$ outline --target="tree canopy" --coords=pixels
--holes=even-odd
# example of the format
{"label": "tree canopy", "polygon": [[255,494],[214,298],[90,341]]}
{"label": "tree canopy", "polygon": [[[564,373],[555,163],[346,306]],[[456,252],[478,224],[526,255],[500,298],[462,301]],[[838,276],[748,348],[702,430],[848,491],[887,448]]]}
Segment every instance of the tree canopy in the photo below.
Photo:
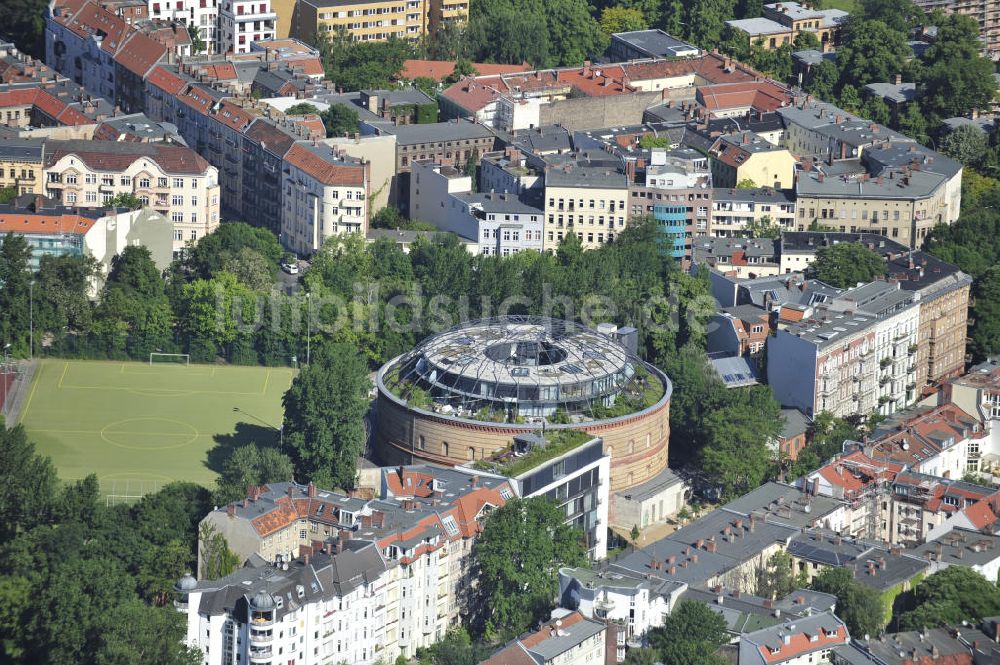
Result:
{"label": "tree canopy", "polygon": [[553,500],[543,497],[514,498],[490,514],[483,524],[482,532],[473,545],[473,554],[479,570],[478,606],[482,614],[474,619],[474,626],[490,639],[503,641],[517,635],[539,620],[548,618],[558,593],[558,572],[559,567],[585,565],[587,558],[581,532],[565,524],[565,513]]}
{"label": "tree canopy", "polygon": [[725,619],[702,602],[684,600],[664,620],[663,625],[651,630],[648,637],[649,645],[658,655],[661,661],[675,665],[721,665],[727,661],[713,653],[721,646],[730,640]]}
{"label": "tree canopy", "polygon": [[857,636],[878,635],[884,627],[884,611],[880,594],[875,589],[855,581],[850,570],[840,567],[829,567],[822,570],[813,580],[812,587],[818,591],[837,596],[837,614],[846,624],[850,633]]}
{"label": "tree canopy", "polygon": [[597,21],[591,16],[588,4],[583,0],[473,0],[470,4],[470,17],[466,35],[471,55],[474,60],[481,62],[495,61],[512,64],[527,62],[541,68],[565,65],[576,65],[603,52],[608,40]]}
{"label": "tree canopy", "polygon": [[817,279],[838,288],[855,287],[858,283],[872,281],[875,277],[885,275],[885,260],[876,252],[858,243],[838,243],[833,245],[820,247],[810,268],[810,273]]}
{"label": "tree canopy", "polygon": [[958,625],[965,621],[977,626],[981,619],[1000,613],[1000,591],[993,580],[987,580],[979,573],[965,566],[950,566],[923,579],[914,589],[912,601],[914,608],[902,614],[899,618],[900,630],[916,630],[926,627],[936,627],[944,625]]}
{"label": "tree canopy", "polygon": [[368,406],[367,394],[370,385],[364,360],[355,349],[344,344],[321,345],[308,365],[296,376],[284,398],[284,438],[300,481],[308,479],[320,486],[349,489],[354,488],[358,457],[363,453],[365,441],[364,417]]}

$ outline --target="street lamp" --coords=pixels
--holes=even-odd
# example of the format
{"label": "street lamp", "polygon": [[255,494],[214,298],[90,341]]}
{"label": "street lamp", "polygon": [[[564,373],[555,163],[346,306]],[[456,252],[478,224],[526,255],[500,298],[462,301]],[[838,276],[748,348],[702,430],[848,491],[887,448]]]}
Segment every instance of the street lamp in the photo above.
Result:
{"label": "street lamp", "polygon": [[307,304],[307,360],[306,365],[310,366],[311,350],[311,292],[306,292]]}
{"label": "street lamp", "polygon": [[29,360],[33,361],[33,288],[35,281],[31,280],[29,284]]}

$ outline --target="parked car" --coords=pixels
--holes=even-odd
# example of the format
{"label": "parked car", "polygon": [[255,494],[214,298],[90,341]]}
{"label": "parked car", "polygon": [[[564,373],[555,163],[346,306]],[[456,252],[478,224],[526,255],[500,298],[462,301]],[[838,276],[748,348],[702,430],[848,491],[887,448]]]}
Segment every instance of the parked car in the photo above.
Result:
{"label": "parked car", "polygon": [[286,263],[288,262],[282,264],[282,269],[287,273],[291,275],[296,275],[300,272],[297,263]]}

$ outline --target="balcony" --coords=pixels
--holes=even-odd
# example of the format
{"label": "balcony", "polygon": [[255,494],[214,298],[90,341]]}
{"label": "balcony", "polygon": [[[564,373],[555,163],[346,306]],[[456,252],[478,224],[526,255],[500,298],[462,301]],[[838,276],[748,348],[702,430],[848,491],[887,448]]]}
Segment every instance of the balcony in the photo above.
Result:
{"label": "balcony", "polygon": [[271,647],[257,648],[251,647],[249,654],[249,658],[251,662],[255,662],[270,661],[273,651]]}
{"label": "balcony", "polygon": [[273,633],[269,631],[264,632],[251,630],[249,637],[250,644],[262,644],[271,642],[273,639]]}

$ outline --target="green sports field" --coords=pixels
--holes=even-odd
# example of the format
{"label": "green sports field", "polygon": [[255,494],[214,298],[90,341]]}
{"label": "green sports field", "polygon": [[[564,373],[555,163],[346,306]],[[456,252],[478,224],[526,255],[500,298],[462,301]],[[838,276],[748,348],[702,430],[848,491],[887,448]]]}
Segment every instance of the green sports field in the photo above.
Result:
{"label": "green sports field", "polygon": [[281,397],[292,381],[293,369],[275,368],[90,361],[43,360],[38,368],[20,419],[40,452],[51,457],[62,479],[77,479],[96,472],[105,494],[124,498],[145,494],[173,480],[185,480],[211,486],[218,470],[232,448],[253,441],[264,444],[277,443],[282,414]]}

